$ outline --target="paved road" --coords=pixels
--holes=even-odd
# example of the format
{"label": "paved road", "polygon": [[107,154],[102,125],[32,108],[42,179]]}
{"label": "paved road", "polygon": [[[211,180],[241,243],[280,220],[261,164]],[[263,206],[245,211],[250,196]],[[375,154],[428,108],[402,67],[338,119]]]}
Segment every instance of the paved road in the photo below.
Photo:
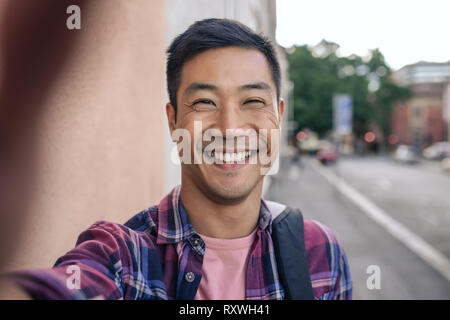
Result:
{"label": "paved road", "polygon": [[406,226],[440,251],[450,258],[450,175],[440,170],[438,162],[424,162],[417,165],[410,165],[396,162],[389,157],[375,157],[344,158],[330,169],[373,201],[394,218]]}
{"label": "paved road", "polygon": [[[292,165],[281,169],[278,175],[274,176],[266,194],[266,198],[300,208],[306,218],[317,220],[327,225],[333,229],[345,250],[350,264],[354,290],[353,295],[354,299],[450,299],[450,282],[401,243],[369,218],[356,206],[339,192],[322,176],[314,169],[310,162],[306,161],[303,167]],[[366,283],[368,276],[366,268],[371,265],[376,265],[380,267],[381,273],[381,289],[368,290]]]}

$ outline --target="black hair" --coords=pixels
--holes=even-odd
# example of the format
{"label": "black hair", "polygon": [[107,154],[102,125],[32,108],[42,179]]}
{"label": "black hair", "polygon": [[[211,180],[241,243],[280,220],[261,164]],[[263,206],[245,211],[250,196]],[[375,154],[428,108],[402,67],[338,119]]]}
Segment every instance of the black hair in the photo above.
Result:
{"label": "black hair", "polygon": [[167,52],[168,56],[166,73],[169,98],[172,105],[177,111],[177,93],[181,80],[181,71],[184,63],[191,58],[207,50],[232,46],[236,46],[251,49],[255,49],[264,54],[269,64],[271,70],[272,78],[276,88],[277,102],[280,98],[280,67],[276,55],[275,50],[270,40],[264,36],[256,33],[246,26],[239,22],[233,20],[225,19],[210,18],[195,22],[184,32],[176,37],[168,48]]}

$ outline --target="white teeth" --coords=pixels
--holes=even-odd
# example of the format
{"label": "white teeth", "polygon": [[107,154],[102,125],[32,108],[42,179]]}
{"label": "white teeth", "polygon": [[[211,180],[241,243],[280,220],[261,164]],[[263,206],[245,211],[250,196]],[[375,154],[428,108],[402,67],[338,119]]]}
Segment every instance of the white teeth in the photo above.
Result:
{"label": "white teeth", "polygon": [[251,151],[244,151],[246,152],[228,153],[214,152],[214,157],[216,161],[224,162],[228,163],[241,162],[250,157],[252,153]]}

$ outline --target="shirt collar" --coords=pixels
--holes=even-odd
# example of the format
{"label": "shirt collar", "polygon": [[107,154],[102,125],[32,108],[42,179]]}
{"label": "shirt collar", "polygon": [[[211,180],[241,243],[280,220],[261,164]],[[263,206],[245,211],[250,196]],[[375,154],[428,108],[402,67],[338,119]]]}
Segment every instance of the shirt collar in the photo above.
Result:
{"label": "shirt collar", "polygon": [[[158,206],[158,227],[157,242],[158,244],[173,243],[184,241],[196,233],[189,220],[186,212],[181,202],[180,197],[181,186],[177,186],[167,195],[162,199]],[[268,228],[269,232],[271,231],[271,214],[263,198],[261,198],[260,215],[259,217],[258,228],[264,230]]]}

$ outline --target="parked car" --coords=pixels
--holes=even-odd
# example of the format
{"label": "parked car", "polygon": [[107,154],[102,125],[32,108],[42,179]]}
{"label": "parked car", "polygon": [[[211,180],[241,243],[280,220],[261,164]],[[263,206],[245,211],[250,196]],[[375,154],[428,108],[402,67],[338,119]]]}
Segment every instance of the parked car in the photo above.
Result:
{"label": "parked car", "polygon": [[423,154],[426,159],[433,160],[441,160],[448,156],[450,156],[450,143],[446,141],[440,141],[442,142],[437,142],[426,148],[424,150]]}
{"label": "parked car", "polygon": [[299,142],[299,146],[300,150],[304,153],[308,153],[312,155],[318,151],[319,145],[319,138],[316,132],[308,131],[306,134],[306,138],[302,141]]}
{"label": "parked car", "polygon": [[406,145],[399,145],[395,152],[394,153],[394,159],[401,162],[410,163],[415,163],[419,162],[420,158],[416,152],[415,153],[413,147]]}
{"label": "parked car", "polygon": [[323,164],[326,164],[335,162],[338,158],[338,153],[335,147],[330,143],[322,143],[318,150],[317,154],[316,155],[317,159]]}

